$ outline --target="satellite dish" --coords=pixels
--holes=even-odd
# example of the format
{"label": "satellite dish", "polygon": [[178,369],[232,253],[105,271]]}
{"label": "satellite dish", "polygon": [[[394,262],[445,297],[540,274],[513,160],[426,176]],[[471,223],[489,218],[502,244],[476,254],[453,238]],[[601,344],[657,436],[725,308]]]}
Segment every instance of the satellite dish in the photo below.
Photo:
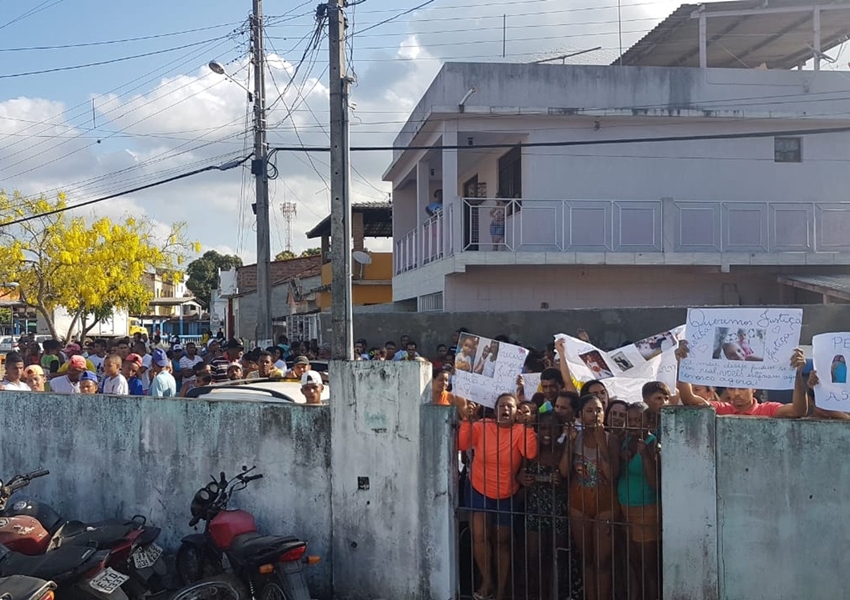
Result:
{"label": "satellite dish", "polygon": [[352,254],[353,259],[358,263],[362,265],[368,265],[372,263],[372,258],[367,252],[361,251],[354,251]]}

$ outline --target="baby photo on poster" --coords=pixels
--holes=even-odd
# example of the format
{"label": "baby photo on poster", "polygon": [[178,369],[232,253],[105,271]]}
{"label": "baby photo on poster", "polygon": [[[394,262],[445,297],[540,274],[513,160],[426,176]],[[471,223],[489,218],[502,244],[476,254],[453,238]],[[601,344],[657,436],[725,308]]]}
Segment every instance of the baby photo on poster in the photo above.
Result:
{"label": "baby photo on poster", "polygon": [[717,327],[715,331],[713,359],[720,360],[763,362],[766,330],[750,328],[750,329],[722,327]]}
{"label": "baby photo on poster", "polygon": [[596,379],[604,379],[614,377],[613,373],[600,352],[596,350],[579,355],[579,357],[592,372]]}

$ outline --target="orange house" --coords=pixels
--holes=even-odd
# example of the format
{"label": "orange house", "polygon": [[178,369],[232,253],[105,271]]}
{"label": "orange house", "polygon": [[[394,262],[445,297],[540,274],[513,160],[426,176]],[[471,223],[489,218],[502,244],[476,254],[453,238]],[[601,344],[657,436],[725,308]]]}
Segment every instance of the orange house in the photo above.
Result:
{"label": "orange house", "polygon": [[[352,282],[352,302],[354,306],[362,306],[388,303],[392,303],[392,277],[393,261],[391,252],[369,252],[364,243],[365,238],[392,238],[392,205],[388,202],[356,204],[352,206],[352,235],[353,239]],[[315,289],[317,306],[323,311],[331,307],[331,294],[332,272],[329,253],[330,245],[330,215],[307,233],[308,239],[321,238],[322,261],[321,286]]]}

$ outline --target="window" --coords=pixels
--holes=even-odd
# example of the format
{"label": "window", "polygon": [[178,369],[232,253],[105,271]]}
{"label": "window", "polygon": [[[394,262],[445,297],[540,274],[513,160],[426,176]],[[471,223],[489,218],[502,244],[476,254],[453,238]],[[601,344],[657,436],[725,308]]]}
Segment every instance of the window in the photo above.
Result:
{"label": "window", "polygon": [[802,138],[798,137],[776,137],[774,140],[774,161],[780,163],[798,163],[802,162]]}
{"label": "window", "polygon": [[522,152],[520,146],[516,146],[500,157],[498,162],[499,180],[499,192],[501,197],[512,199],[522,197],[522,188],[521,177],[522,173],[521,164]]}

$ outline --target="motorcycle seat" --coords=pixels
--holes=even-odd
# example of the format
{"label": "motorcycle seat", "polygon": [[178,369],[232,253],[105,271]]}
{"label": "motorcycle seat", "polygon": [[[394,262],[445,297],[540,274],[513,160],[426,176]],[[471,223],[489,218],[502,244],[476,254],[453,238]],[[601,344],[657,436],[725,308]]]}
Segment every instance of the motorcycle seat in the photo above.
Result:
{"label": "motorcycle seat", "polygon": [[276,562],[277,557],[292,548],[305,543],[301,540],[291,536],[264,536],[256,532],[237,535],[231,543],[230,553],[232,557],[243,564],[264,563],[270,561]]}
{"label": "motorcycle seat", "polygon": [[25,575],[47,580],[55,580],[61,576],[73,573],[92,559],[96,552],[94,548],[68,546],[61,548],[43,555],[29,556],[9,551],[0,558],[0,576]]}
{"label": "motorcycle seat", "polygon": [[127,534],[136,528],[131,525],[88,525],[79,521],[70,521],[61,526],[52,539],[51,545],[56,548],[69,545],[78,546],[94,546],[98,548],[107,548],[112,546],[126,538]]}

